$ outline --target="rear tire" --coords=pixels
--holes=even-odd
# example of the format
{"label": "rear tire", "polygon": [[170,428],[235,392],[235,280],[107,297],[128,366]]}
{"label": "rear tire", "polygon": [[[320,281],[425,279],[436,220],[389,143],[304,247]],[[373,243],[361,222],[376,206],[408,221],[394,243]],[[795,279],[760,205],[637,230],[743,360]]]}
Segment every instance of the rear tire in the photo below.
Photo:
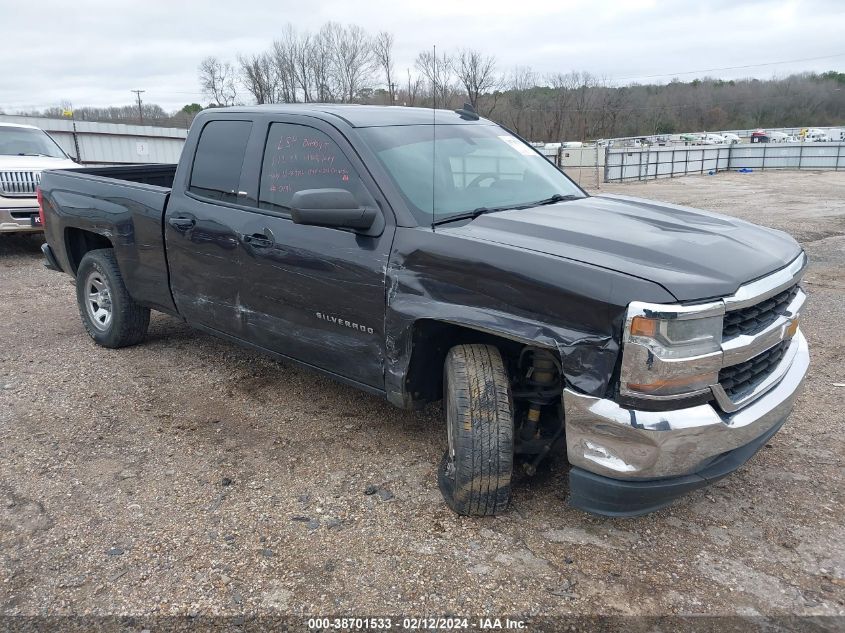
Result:
{"label": "rear tire", "polygon": [[447,355],[444,368],[444,405],[449,446],[439,469],[438,484],[445,501],[452,510],[461,515],[490,516],[504,511],[509,503],[513,466],[514,430],[512,398],[510,392],[510,383],[500,352],[491,345],[472,344],[453,347]]}
{"label": "rear tire", "polygon": [[97,344],[110,348],[117,348],[135,345],[145,338],[149,326],[150,310],[136,303],[129,294],[124,283],[112,249],[98,249],[87,252],[79,265],[76,280],[77,298],[80,315],[86,331]]}

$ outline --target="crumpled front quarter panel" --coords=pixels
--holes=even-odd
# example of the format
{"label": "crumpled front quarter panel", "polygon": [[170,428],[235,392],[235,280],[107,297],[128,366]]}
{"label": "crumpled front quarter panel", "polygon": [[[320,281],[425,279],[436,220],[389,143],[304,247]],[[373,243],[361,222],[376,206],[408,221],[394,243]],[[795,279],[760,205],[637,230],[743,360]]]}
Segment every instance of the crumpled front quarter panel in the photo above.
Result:
{"label": "crumpled front quarter panel", "polygon": [[532,345],[556,350],[559,354],[566,383],[582,392],[599,397],[605,395],[618,357],[622,322],[627,304],[634,299],[656,302],[671,302],[675,299],[660,286],[648,281],[573,260],[469,237],[461,229],[417,227],[398,229],[387,273],[386,353],[385,381],[388,399],[401,406],[409,406],[410,397],[403,388],[411,357],[414,323],[423,318],[461,326]]}

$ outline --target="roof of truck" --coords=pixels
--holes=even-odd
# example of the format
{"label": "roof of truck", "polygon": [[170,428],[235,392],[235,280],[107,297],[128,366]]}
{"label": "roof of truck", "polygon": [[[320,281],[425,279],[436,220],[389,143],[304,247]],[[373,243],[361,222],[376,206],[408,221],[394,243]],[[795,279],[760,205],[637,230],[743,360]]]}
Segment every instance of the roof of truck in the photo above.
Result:
{"label": "roof of truck", "polygon": [[340,118],[353,127],[370,127],[404,125],[431,125],[436,116],[436,125],[463,124],[492,124],[487,120],[482,118],[477,121],[465,119],[453,110],[395,106],[387,106],[343,104],[308,103],[306,104],[279,104],[242,107],[238,106],[213,110],[219,112],[253,112],[265,114],[305,114],[325,119]]}

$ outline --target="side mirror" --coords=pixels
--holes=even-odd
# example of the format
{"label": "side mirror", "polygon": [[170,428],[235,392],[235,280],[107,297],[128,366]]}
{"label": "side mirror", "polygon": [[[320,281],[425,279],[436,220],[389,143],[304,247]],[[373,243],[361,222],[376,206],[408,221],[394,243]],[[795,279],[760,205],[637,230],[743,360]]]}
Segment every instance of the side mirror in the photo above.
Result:
{"label": "side mirror", "polygon": [[360,207],[352,194],[347,189],[317,189],[301,190],[293,195],[291,202],[291,215],[294,222],[299,224],[362,230],[369,229],[373,224],[377,216],[377,209]]}

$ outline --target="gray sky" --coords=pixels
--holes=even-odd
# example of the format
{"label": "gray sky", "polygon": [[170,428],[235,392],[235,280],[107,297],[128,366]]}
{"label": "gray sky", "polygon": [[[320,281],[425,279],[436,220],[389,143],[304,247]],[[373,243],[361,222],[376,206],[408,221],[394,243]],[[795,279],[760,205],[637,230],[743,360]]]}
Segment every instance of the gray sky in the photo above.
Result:
{"label": "gray sky", "polygon": [[[381,0],[333,1],[183,0],[39,1],[0,0],[0,48],[3,60],[0,70],[0,108],[8,111],[56,106],[66,99],[76,106],[124,105],[133,102],[132,89],[145,89],[144,99],[174,111],[191,102],[207,103],[198,86],[196,69],[201,59],[211,54],[234,62],[237,54],[265,51],[287,21],[301,29],[316,30],[326,21],[360,24],[371,33],[386,29],[396,36],[396,70],[403,79],[417,53],[436,44],[439,50],[471,46],[496,57],[500,71],[523,64],[541,73],[581,70],[625,83],[635,80],[665,82],[674,74],[685,81],[704,74],[730,78],[754,76],[764,78],[800,71],[845,70],[845,0],[617,0],[540,0],[465,2],[458,0]],[[799,59],[806,61],[697,73],[688,72]]]}

